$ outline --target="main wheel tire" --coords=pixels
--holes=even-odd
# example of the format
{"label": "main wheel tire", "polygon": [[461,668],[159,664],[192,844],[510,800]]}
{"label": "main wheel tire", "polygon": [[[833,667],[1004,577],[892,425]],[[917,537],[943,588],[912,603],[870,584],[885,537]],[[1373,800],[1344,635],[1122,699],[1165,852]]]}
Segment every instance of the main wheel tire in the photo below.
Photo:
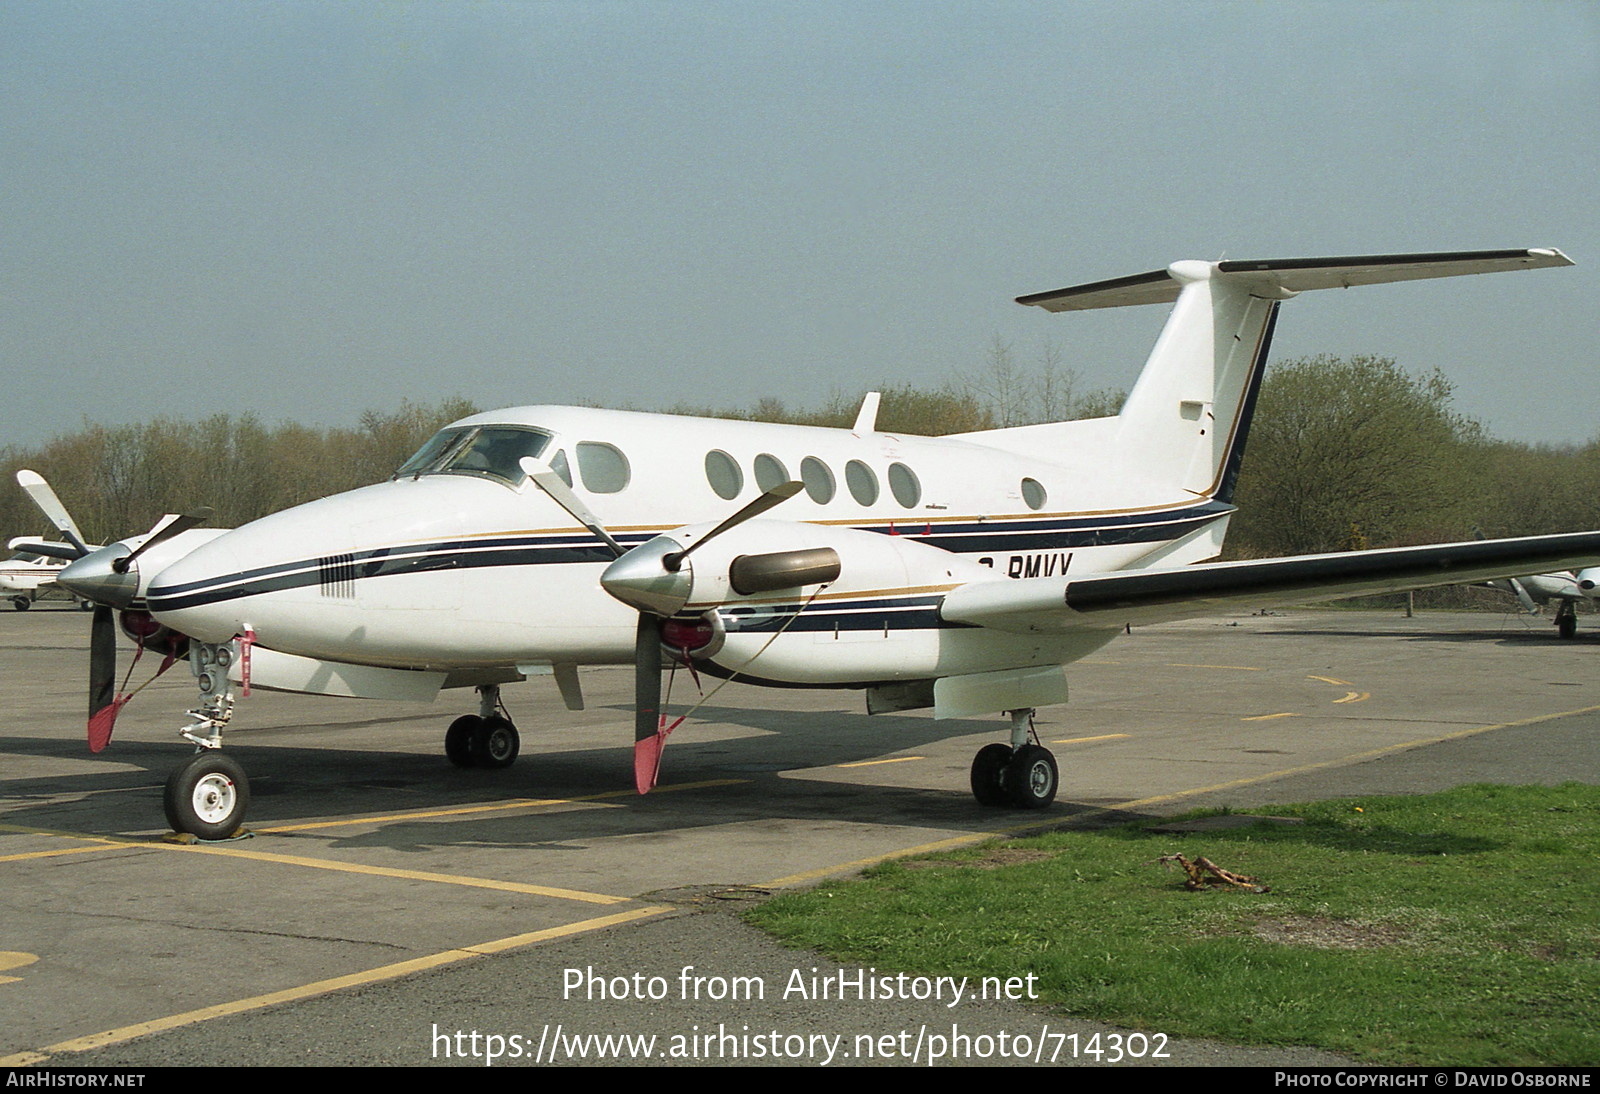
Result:
{"label": "main wheel tire", "polygon": [[249,782],[241,766],[230,757],[212,749],[198,753],[171,773],[165,787],[164,806],[168,822],[175,831],[188,833],[204,840],[223,840],[233,835],[243,822],[250,800]]}
{"label": "main wheel tire", "polygon": [[520,749],[520,738],[513,724],[506,717],[492,716],[482,720],[471,736],[470,749],[475,766],[494,769],[509,767],[515,761]]}
{"label": "main wheel tire", "polygon": [[472,742],[474,734],[482,725],[483,719],[475,715],[465,715],[454,720],[447,730],[445,741],[445,751],[448,759],[455,766],[465,768],[476,766]]}
{"label": "main wheel tire", "polygon": [[985,806],[1000,806],[1006,804],[1007,796],[1002,781],[1003,773],[1012,756],[1012,749],[1007,745],[996,743],[981,748],[974,757],[971,767],[971,790],[978,803]]}
{"label": "main wheel tire", "polygon": [[16,611],[27,611],[31,606],[32,602],[27,596],[16,596],[11,599]]}
{"label": "main wheel tire", "polygon": [[1559,637],[1566,640],[1575,638],[1577,630],[1577,620],[1575,615],[1561,615],[1556,618],[1556,623]]}
{"label": "main wheel tire", "polygon": [[1056,794],[1059,778],[1056,760],[1050,750],[1031,744],[1018,749],[1005,768],[1001,779],[1008,803],[1018,808],[1043,809],[1052,803]]}

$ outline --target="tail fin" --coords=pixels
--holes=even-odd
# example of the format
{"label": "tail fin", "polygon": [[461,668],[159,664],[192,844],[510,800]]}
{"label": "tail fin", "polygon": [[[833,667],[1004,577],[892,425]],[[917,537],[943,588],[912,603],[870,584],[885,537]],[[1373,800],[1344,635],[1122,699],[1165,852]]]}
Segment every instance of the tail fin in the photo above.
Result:
{"label": "tail fin", "polygon": [[1175,305],[1145,367],[1117,418],[1110,455],[1119,473],[1226,502],[1232,494],[1280,302],[1308,290],[1573,264],[1558,249],[1539,249],[1326,258],[1206,262],[1182,260],[1163,270],[1022,297],[1017,302],[1060,312],[1173,301]]}

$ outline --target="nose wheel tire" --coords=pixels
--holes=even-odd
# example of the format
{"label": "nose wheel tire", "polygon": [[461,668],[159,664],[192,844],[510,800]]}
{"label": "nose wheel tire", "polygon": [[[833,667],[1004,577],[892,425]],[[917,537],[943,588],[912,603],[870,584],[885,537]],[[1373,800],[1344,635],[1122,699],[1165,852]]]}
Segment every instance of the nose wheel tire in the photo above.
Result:
{"label": "nose wheel tire", "polygon": [[1059,778],[1056,760],[1050,750],[1031,744],[1018,749],[1006,766],[1001,780],[1008,804],[1018,808],[1031,809],[1043,809],[1052,803],[1056,794]]}
{"label": "nose wheel tire", "polygon": [[514,726],[508,719],[497,715],[484,719],[480,719],[480,723],[473,731],[470,738],[470,749],[474,766],[496,769],[509,767],[515,760],[520,750],[520,738]]}
{"label": "nose wheel tire", "polygon": [[207,750],[197,754],[170,774],[165,787],[164,806],[168,822],[175,831],[188,833],[204,840],[222,840],[231,837],[240,827],[247,811],[250,799],[249,782],[241,766],[230,757],[214,750]]}

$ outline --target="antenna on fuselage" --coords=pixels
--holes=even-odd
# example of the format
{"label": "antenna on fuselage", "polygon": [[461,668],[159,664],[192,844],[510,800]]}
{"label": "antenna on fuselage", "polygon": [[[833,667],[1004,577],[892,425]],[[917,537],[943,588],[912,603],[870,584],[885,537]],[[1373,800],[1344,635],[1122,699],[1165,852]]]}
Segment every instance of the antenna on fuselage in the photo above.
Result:
{"label": "antenna on fuselage", "polygon": [[876,431],[876,419],[880,403],[881,393],[874,391],[870,391],[865,394],[856,419],[852,432],[859,434],[871,433]]}

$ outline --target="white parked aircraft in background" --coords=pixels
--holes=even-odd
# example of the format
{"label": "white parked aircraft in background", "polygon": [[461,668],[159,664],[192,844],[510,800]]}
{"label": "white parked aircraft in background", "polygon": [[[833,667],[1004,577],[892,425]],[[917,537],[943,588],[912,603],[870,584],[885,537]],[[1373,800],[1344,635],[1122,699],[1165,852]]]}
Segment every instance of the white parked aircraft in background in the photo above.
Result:
{"label": "white parked aircraft in background", "polygon": [[1514,595],[1530,614],[1536,614],[1541,606],[1553,600],[1557,602],[1554,622],[1561,639],[1573,639],[1577,630],[1576,604],[1585,600],[1600,600],[1600,567],[1591,566],[1580,570],[1522,576],[1489,582],[1491,586]]}
{"label": "white parked aircraft in background", "polygon": [[43,591],[53,586],[57,575],[68,562],[64,559],[47,557],[26,549],[31,541],[20,537],[7,546],[16,553],[9,558],[0,561],[0,595],[9,598],[17,611],[26,611]]}
{"label": "white parked aircraft in background", "polygon": [[[971,789],[981,803],[1043,808],[1056,795],[1057,764],[1032,731],[1032,708],[1067,701],[1064,665],[1105,645],[1128,624],[1528,573],[1600,558],[1600,532],[1216,564],[1278,307],[1304,290],[1571,264],[1558,250],[1521,250],[1350,258],[1176,263],[1164,270],[1020,298],[1053,311],[1175,301],[1171,316],[1122,411],[1113,417],[936,437],[881,432],[870,395],[852,429],[830,429],[553,406],[522,407],[472,415],[441,430],[387,482],[299,506],[222,534],[167,529],[84,555],[60,575],[61,584],[101,605],[95,632],[110,640],[114,607],[156,639],[187,635],[201,700],[183,733],[199,750],[168,779],[165,810],[173,827],[206,838],[228,837],[242,822],[250,791],[242,768],[217,749],[234,709],[235,683],[337,695],[431,699],[442,687],[476,687],[479,709],[449,726],[444,749],[461,766],[505,767],[517,756],[519,736],[500,706],[500,685],[537,674],[553,674],[569,707],[582,706],[579,665],[636,664],[635,777],[641,793],[655,783],[665,733],[658,709],[662,655],[693,659],[702,672],[780,687],[861,688],[871,712],[932,707],[937,718],[1009,713],[1009,741],[982,748],[972,764]],[[103,654],[92,667],[91,746],[109,735],[111,671]],[[780,503],[784,519],[757,519]]]}

